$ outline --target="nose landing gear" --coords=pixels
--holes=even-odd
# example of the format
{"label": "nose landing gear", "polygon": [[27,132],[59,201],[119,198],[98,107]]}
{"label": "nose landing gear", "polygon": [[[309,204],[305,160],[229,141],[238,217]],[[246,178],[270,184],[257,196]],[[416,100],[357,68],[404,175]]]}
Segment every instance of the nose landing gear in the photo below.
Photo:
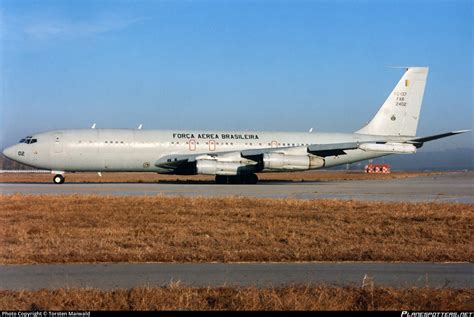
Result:
{"label": "nose landing gear", "polygon": [[53,182],[56,184],[63,184],[65,182],[65,178],[64,176],[60,174],[56,174],[53,178]]}

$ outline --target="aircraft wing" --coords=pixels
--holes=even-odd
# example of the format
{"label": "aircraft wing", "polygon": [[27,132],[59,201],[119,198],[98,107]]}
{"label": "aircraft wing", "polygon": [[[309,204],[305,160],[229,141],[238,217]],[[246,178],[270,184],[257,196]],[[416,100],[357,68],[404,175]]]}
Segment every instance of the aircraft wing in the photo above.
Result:
{"label": "aircraft wing", "polygon": [[[350,143],[318,144],[313,144],[303,147],[299,146],[289,147],[251,149],[238,151],[212,152],[196,154],[172,154],[162,157],[155,162],[155,166],[167,169],[174,170],[181,169],[191,165],[197,160],[202,159],[214,159],[222,161],[239,161],[244,164],[255,164],[260,161],[263,154],[270,153],[282,153],[289,154],[296,149],[299,149],[301,154],[302,148],[306,148],[306,152],[313,155],[321,157],[340,155],[346,155],[345,150],[357,149],[362,142],[352,142]],[[375,143],[374,141],[366,143]]]}
{"label": "aircraft wing", "polygon": [[[343,155],[347,154],[343,150],[357,149],[361,142],[353,142],[349,143],[344,143],[322,144],[311,144],[306,147],[307,152],[314,155],[324,157],[328,156]],[[285,152],[294,148],[299,148],[297,147],[282,147],[278,148],[270,148],[258,149],[244,150],[240,151],[243,157],[249,157],[261,155],[267,153],[274,153]],[[372,140],[371,143],[375,143]]]}

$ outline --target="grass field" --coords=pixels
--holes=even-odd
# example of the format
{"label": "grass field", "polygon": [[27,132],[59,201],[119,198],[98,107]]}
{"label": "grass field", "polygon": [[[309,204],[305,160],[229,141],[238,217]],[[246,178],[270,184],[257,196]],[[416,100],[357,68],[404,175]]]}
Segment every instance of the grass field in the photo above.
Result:
{"label": "grass field", "polygon": [[271,289],[241,288],[192,288],[175,285],[162,288],[146,288],[120,289],[109,291],[103,291],[95,289],[69,289],[26,291],[0,291],[0,310],[32,310],[36,311],[53,310],[233,310],[415,310],[474,310],[473,297],[474,293],[473,289],[443,289],[421,288],[398,289],[377,287],[371,288],[363,288],[349,287],[343,288],[320,286],[295,286]]}
{"label": "grass field", "polygon": [[[264,182],[275,181],[285,182],[316,181],[322,182],[327,181],[356,180],[370,180],[391,179],[433,175],[439,175],[439,172],[393,172],[390,174],[367,174],[360,171],[307,171],[305,172],[279,173],[262,173],[258,175],[259,179]],[[193,183],[214,183],[214,177],[206,175],[193,175],[189,176],[169,175],[165,175],[153,173],[102,173],[102,177],[99,177],[97,173],[66,173],[66,182],[103,183],[112,183],[116,182],[123,183],[165,183],[170,182]],[[52,174],[36,174],[30,173],[24,174],[0,174],[0,182],[25,182],[32,183],[39,182],[52,183]]]}
{"label": "grass field", "polygon": [[198,262],[273,261],[277,262],[314,261],[474,261],[474,247],[472,240],[474,229],[474,206],[469,204],[360,202],[350,201],[240,198],[191,198],[158,196],[150,197],[114,197],[77,195],[66,196],[2,195],[0,201],[0,263],[135,262]]}

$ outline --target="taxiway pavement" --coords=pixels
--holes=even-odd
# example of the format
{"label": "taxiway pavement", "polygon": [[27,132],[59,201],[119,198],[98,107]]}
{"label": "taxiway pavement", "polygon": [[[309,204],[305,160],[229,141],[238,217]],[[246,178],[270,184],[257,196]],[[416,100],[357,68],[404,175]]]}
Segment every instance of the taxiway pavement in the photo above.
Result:
{"label": "taxiway pavement", "polygon": [[27,194],[90,194],[124,196],[151,195],[200,196],[212,197],[219,196],[239,196],[277,198],[317,199],[334,199],[384,201],[426,202],[424,201],[445,202],[474,203],[474,172],[460,172],[458,173],[449,173],[433,176],[423,176],[400,179],[380,180],[345,181],[305,182],[262,182],[256,185],[228,185],[206,184],[166,183],[67,183],[60,185],[49,183],[0,183],[0,192],[4,194],[22,193]]}

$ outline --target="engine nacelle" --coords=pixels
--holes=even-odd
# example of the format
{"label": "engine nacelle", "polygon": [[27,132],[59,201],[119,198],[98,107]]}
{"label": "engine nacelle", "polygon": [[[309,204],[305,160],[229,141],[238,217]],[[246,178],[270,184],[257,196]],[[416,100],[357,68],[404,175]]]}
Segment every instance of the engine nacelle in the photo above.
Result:
{"label": "engine nacelle", "polygon": [[379,144],[369,143],[365,143],[360,145],[359,144],[359,148],[365,151],[378,152],[392,153],[397,154],[412,154],[416,153],[416,149],[417,150],[415,146],[411,144],[401,143],[391,143]]}
{"label": "engine nacelle", "polygon": [[264,170],[277,170],[281,171],[288,170],[303,170],[314,169],[323,167],[325,162],[323,158],[311,155],[288,155],[281,153],[264,153],[263,156],[263,160]]}
{"label": "engine nacelle", "polygon": [[204,159],[196,161],[196,170],[197,174],[216,175],[226,175],[228,176],[244,174],[253,173],[255,169],[255,167],[236,162],[223,162],[215,160],[209,160]]}

